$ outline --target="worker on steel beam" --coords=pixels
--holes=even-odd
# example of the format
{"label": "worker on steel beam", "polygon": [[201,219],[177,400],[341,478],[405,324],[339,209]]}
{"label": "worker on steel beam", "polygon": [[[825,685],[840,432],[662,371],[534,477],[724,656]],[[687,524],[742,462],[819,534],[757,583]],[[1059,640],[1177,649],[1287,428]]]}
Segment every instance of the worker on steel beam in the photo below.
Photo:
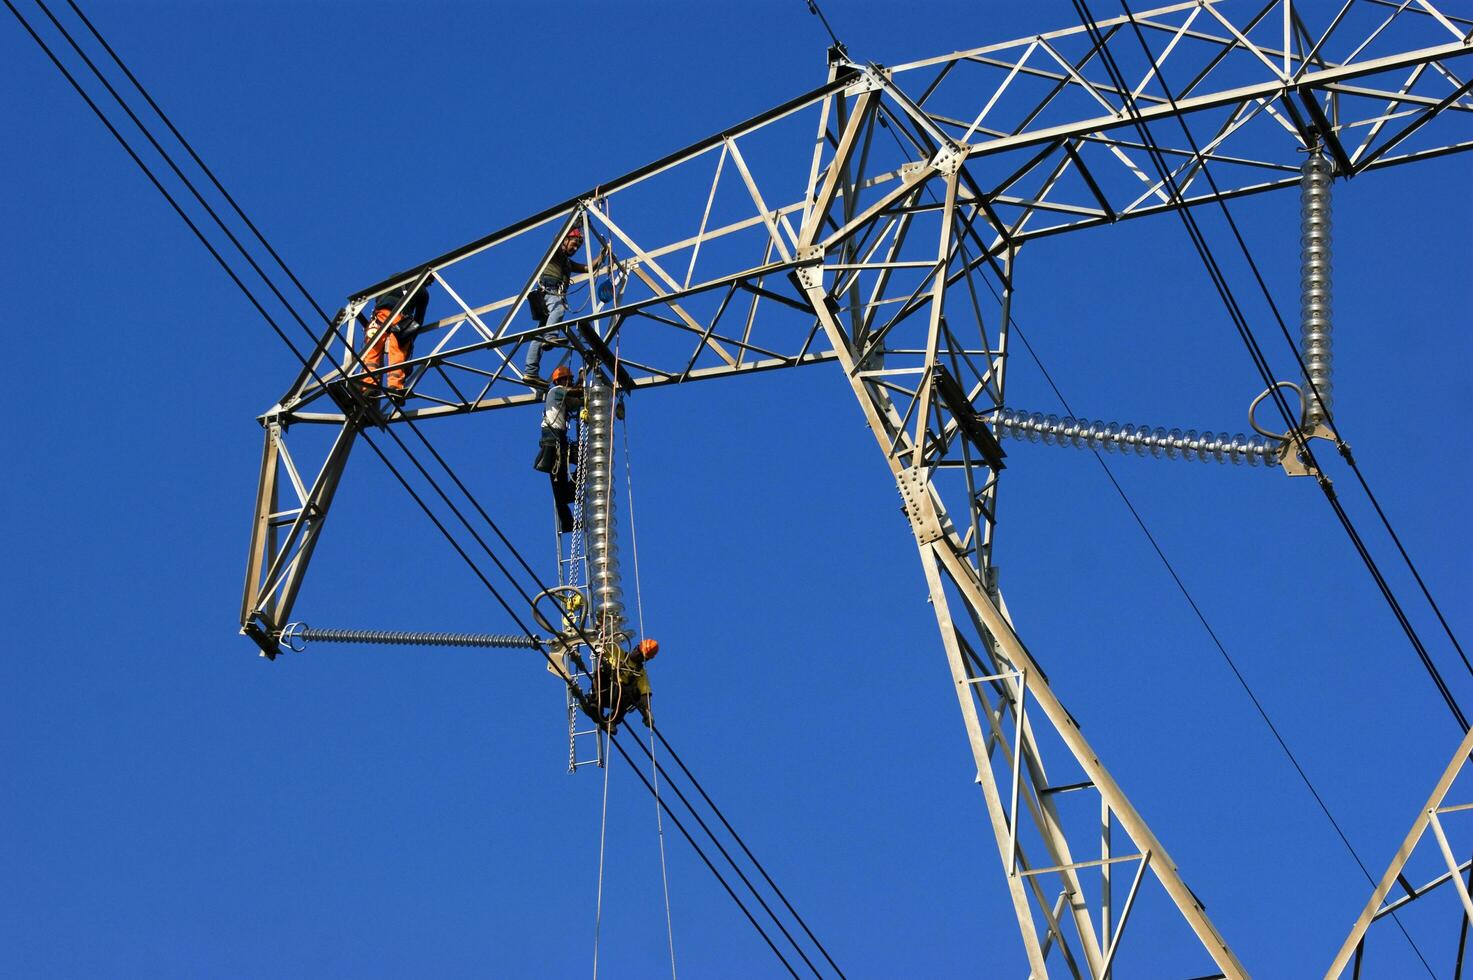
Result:
{"label": "worker on steel beam", "polygon": [[[429,279],[410,295],[409,284],[381,295],[375,301],[373,315],[365,333],[365,347],[361,358],[366,370],[371,372],[380,369],[386,353],[389,369],[386,373],[384,386],[390,399],[398,403],[402,401],[405,384],[405,372],[396,366],[413,357],[413,347],[416,334],[422,329],[427,310]],[[365,388],[372,394],[379,392],[379,383],[375,376],[371,375],[364,379]]]}
{"label": "worker on steel beam", "polygon": [[559,365],[551,375],[551,384],[545,395],[545,407],[540,428],[539,451],[534,464],[535,469],[549,474],[561,533],[570,533],[574,526],[572,506],[576,491],[570,471],[572,464],[570,446],[568,439],[569,414],[581,410],[583,403],[583,392],[580,384],[575,384],[572,372],[567,365]]}
{"label": "worker on steel beam", "polygon": [[[541,386],[540,367],[542,352],[549,339],[561,333],[553,328],[566,317],[568,310],[567,294],[569,282],[574,273],[588,273],[591,267],[573,258],[583,243],[583,232],[574,226],[568,232],[540,273],[537,285],[529,296],[529,303],[533,316],[543,331],[530,340],[525,363],[525,378],[528,384]],[[592,267],[596,269],[604,262],[608,251],[606,243],[592,262]]]}
{"label": "worker on steel beam", "polygon": [[631,709],[637,710],[646,727],[653,727],[650,705],[651,690],[645,665],[659,653],[659,643],[651,638],[645,638],[631,651],[627,651],[617,642],[607,642],[598,671],[600,705],[605,712],[608,731],[615,735],[619,724]]}

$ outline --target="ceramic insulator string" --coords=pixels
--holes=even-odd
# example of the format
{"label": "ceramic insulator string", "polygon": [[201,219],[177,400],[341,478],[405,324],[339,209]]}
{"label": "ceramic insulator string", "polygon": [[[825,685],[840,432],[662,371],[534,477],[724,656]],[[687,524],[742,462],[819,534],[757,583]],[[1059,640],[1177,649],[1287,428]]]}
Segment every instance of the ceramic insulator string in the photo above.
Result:
{"label": "ceramic insulator string", "polygon": [[1306,373],[1304,392],[1307,403],[1305,424],[1312,426],[1326,420],[1332,405],[1331,240],[1331,199],[1332,167],[1322,151],[1317,147],[1311,150],[1303,165],[1301,183],[1301,353]]}
{"label": "ceramic insulator string", "polygon": [[324,629],[318,629],[295,623],[289,625],[282,633],[282,642],[293,641],[306,642],[459,647],[537,649],[538,641],[536,637],[513,634],[492,634]]}
{"label": "ceramic insulator string", "polygon": [[609,636],[624,632],[626,619],[618,551],[616,511],[614,505],[613,430],[615,400],[613,391],[598,379],[587,387],[586,398],[588,438],[585,458],[581,462],[584,472],[584,514],[595,620]]}

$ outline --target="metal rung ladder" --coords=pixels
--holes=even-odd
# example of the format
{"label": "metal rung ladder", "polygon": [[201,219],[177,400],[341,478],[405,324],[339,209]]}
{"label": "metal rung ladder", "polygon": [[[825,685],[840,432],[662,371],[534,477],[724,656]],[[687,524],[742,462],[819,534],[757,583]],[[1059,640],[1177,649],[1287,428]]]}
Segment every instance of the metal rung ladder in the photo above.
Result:
{"label": "metal rung ladder", "polygon": [[[558,543],[558,574],[560,586],[576,588],[581,592],[585,610],[590,608],[591,597],[587,585],[588,579],[587,540],[584,522],[584,475],[581,463],[587,440],[587,428],[579,423],[576,443],[577,465],[573,531],[564,536],[568,539],[567,553],[564,557],[561,536]],[[569,774],[586,765],[604,767],[606,760],[606,749],[603,730],[584,715],[571,687],[566,692],[569,739]],[[563,671],[579,689],[594,697],[594,679],[588,670],[580,669],[573,655],[564,654]],[[580,723],[590,727],[579,728]],[[591,753],[587,744],[591,740]]]}
{"label": "metal rung ladder", "polygon": [[[588,765],[604,766],[606,749],[602,728],[586,719],[570,688],[567,692],[567,704],[569,731],[569,773],[574,773],[581,767]],[[592,690],[592,675],[586,671],[578,671],[571,656],[565,656],[564,669],[580,689]],[[593,742],[591,758],[585,753],[585,757],[579,758],[580,740],[584,743]],[[591,727],[579,729],[580,722]]]}

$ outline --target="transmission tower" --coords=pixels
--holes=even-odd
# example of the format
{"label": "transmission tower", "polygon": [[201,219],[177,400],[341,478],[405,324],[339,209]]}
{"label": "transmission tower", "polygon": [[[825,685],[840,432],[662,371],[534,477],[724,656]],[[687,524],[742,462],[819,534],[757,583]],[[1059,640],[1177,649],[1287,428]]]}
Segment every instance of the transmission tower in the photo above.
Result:
{"label": "transmission tower", "polygon": [[[241,614],[242,628],[270,658],[304,635],[289,628],[300,588],[360,431],[534,405],[541,394],[524,380],[515,352],[536,332],[526,307],[554,242],[575,226],[610,243],[628,280],[564,322],[580,354],[634,391],[820,364],[843,372],[895,484],[914,537],[1021,941],[1033,976],[1109,977],[1147,905],[1195,935],[1198,961],[1154,964],[1156,975],[1248,975],[1164,846],[1085,737],[1008,614],[992,559],[1001,478],[1017,439],[1190,461],[1239,463],[1297,476],[1321,477],[1310,447],[1333,440],[1328,201],[1333,181],[1470,148],[1470,20],[1445,14],[1442,3],[1348,3],[1320,23],[1288,0],[1252,5],[1193,1],[889,67],[858,63],[834,47],[826,83],[707,139],[354,293],[286,393],[262,417],[265,443]],[[1006,397],[1013,278],[1031,240],[1293,188],[1303,200],[1302,378],[1280,379],[1259,401],[1284,394],[1289,416],[1276,427],[1261,410],[1252,437],[1161,419],[1127,425],[1041,415]],[[362,398],[361,313],[387,290],[427,283],[456,309],[427,328],[402,408],[387,410]],[[334,430],[330,450],[310,467],[289,449],[289,431],[302,425]],[[1334,967],[1343,968],[1380,911],[1390,885],[1383,881]],[[1440,825],[1443,784],[1412,834]],[[1449,877],[1473,916],[1461,864],[1449,857]]]}

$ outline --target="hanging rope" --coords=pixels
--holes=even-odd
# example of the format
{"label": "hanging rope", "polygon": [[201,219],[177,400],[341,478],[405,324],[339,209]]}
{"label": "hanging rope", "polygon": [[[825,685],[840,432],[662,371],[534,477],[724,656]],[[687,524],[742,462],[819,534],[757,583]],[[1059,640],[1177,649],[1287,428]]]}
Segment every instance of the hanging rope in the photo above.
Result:
{"label": "hanging rope", "polygon": [[[639,634],[642,639],[646,638],[645,625],[642,606],[642,592],[632,487],[632,470],[630,458],[627,414],[620,422],[623,441],[623,451],[626,476],[626,495],[631,543]],[[616,375],[620,359],[619,345],[616,341],[615,354]]]}
{"label": "hanging rope", "polygon": [[657,837],[661,863],[662,881],[667,929],[667,937],[670,959],[672,980],[676,980],[676,963],[673,939],[673,930],[661,809],[658,772],[658,765],[655,759],[655,740],[653,727],[650,734],[650,748],[657,828]]}
{"label": "hanging rope", "polygon": [[[652,767],[652,781],[654,789],[657,835],[661,864],[662,882],[667,930],[667,939],[671,962],[672,980],[676,977],[676,963],[673,939],[673,927],[659,790],[658,766],[655,755],[656,747],[652,728],[650,738],[650,759]],[[640,638],[646,638],[646,634],[642,603],[642,585],[640,575],[632,484],[632,467],[629,446],[627,413],[621,424],[626,481],[626,495],[634,573],[637,614]],[[615,352],[616,367],[620,360],[619,345],[616,341]]]}
{"label": "hanging rope", "polygon": [[603,792],[599,841],[599,859],[597,887],[593,964],[593,979],[597,980],[601,925],[602,897],[602,889],[604,876],[609,776],[612,767],[607,762],[604,766],[605,774],[603,784]]}

